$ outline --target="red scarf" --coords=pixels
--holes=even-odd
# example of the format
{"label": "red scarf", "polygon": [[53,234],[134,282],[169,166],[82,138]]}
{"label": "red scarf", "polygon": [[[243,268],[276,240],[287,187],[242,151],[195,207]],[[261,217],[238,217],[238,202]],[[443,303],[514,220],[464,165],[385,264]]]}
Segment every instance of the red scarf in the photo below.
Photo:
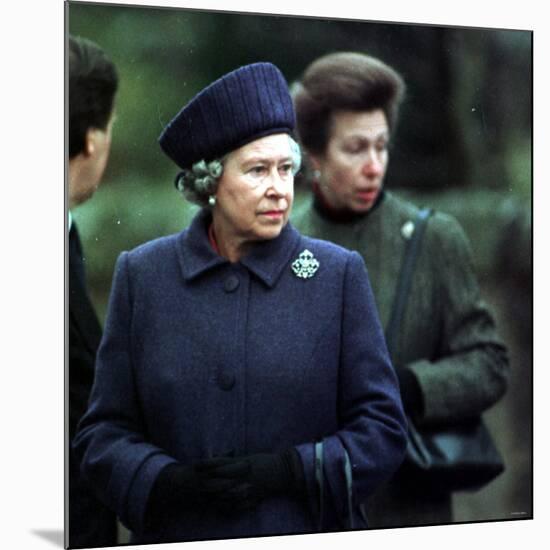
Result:
{"label": "red scarf", "polygon": [[329,204],[322,192],[320,185],[318,181],[312,181],[312,189],[314,197],[314,207],[320,215],[331,221],[339,223],[345,223],[355,221],[366,216],[380,204],[384,194],[382,189],[375,202],[369,211],[358,213],[346,208],[338,209]]}
{"label": "red scarf", "polygon": [[217,243],[214,230],[213,223],[211,223],[208,230],[208,237],[210,244],[215,252],[220,256],[220,252]]}

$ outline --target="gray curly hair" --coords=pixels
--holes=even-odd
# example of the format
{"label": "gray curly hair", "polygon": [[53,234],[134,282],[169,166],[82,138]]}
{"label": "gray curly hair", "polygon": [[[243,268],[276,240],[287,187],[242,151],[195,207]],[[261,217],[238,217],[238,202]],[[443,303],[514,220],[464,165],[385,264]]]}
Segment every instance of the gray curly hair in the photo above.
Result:
{"label": "gray curly hair", "polygon": [[[205,208],[212,208],[209,204],[209,198],[216,193],[219,182],[222,175],[225,162],[230,153],[224,156],[224,157],[207,162],[202,160],[192,165],[191,169],[183,169],[176,177],[176,186],[186,200]],[[300,170],[302,162],[302,156],[300,147],[296,141],[289,135],[292,163],[292,171],[294,176]]]}

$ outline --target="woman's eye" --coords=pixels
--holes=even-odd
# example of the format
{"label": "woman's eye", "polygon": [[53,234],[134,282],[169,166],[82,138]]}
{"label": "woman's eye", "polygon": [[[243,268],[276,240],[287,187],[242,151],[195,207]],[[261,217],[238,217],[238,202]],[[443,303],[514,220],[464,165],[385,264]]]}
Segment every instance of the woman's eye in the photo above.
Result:
{"label": "woman's eye", "polygon": [[265,167],[263,166],[253,166],[248,172],[254,176],[260,176],[264,174],[265,172]]}
{"label": "woman's eye", "polygon": [[279,169],[281,173],[286,175],[292,172],[292,163],[289,163],[281,165]]}
{"label": "woman's eye", "polygon": [[351,154],[357,154],[361,153],[364,149],[364,147],[360,145],[349,145],[344,148],[344,152]]}

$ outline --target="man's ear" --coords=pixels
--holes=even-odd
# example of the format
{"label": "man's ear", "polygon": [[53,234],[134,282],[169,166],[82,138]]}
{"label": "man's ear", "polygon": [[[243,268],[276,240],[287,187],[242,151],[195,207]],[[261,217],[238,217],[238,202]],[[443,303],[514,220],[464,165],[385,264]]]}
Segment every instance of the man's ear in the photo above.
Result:
{"label": "man's ear", "polygon": [[96,149],[97,145],[98,134],[99,130],[95,128],[89,128],[86,132],[85,138],[84,151],[83,149],[84,156],[88,157],[93,155]]}

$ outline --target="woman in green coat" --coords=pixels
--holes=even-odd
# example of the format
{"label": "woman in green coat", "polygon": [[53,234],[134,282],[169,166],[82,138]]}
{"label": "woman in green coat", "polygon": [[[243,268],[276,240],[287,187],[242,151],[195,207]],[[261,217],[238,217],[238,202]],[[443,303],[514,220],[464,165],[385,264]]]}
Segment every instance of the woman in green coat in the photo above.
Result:
{"label": "woman in green coat", "polygon": [[[366,262],[383,326],[388,326],[396,292],[396,286],[406,245],[411,236],[418,208],[382,188],[388,161],[388,146],[404,91],[404,81],[394,70],[379,60],[359,53],[338,53],[325,56],[312,63],[293,89],[299,137],[313,170],[311,199],[294,212],[293,221],[303,234],[332,241],[360,253]],[[461,227],[451,216],[436,212],[428,219],[405,312],[392,349],[406,412],[420,425],[449,423],[478,415],[498,401],[506,390],[508,369],[506,349],[497,335],[491,314],[481,299],[472,264],[469,244]],[[369,527],[383,527],[452,522],[451,493],[448,488],[421,485],[403,469],[367,503]]]}

